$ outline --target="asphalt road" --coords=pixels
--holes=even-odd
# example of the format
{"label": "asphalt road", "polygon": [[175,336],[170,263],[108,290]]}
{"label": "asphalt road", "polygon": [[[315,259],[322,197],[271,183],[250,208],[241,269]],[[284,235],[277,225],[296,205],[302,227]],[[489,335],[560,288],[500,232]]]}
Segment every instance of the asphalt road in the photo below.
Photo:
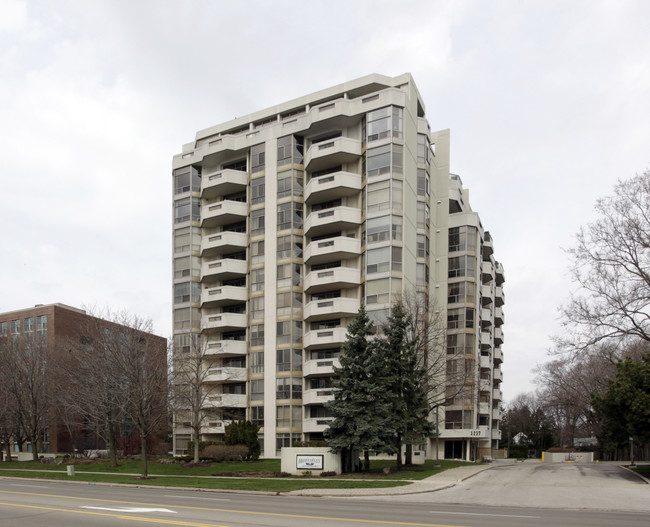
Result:
{"label": "asphalt road", "polygon": [[[451,505],[444,502],[443,493],[466,494],[467,482],[448,490],[420,495],[383,498],[372,501],[365,499],[316,498],[128,487],[0,478],[0,527],[86,527],[90,526],[111,527],[143,524],[165,526],[208,527],[277,526],[285,527],[366,526],[475,527],[519,527],[523,526],[648,527],[648,515],[644,513],[602,512],[503,506]],[[485,472],[489,480],[500,477],[502,470],[496,468]],[[483,474],[467,480],[474,487],[485,483]],[[419,501],[407,501],[417,496]]]}

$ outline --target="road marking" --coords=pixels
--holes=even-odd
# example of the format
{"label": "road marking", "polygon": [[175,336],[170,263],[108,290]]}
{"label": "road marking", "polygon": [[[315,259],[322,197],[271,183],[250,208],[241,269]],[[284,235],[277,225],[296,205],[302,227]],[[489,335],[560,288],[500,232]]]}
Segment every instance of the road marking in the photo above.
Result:
{"label": "road marking", "polygon": [[[400,522],[384,520],[372,520],[323,516],[316,516],[281,513],[262,512],[231,509],[210,508],[206,507],[184,506],[179,505],[174,507],[180,509],[197,510],[213,512],[219,512],[260,516],[301,519],[336,521],[342,522],[415,527],[461,527],[456,525],[404,522]],[[73,496],[58,495],[15,491],[0,490],[0,494],[12,494],[58,498],[63,498],[87,501],[110,503],[119,503],[131,505],[150,506],[157,506],[157,504],[125,501]],[[156,520],[144,518],[137,518],[141,521],[156,521],[178,525],[186,525],[194,527],[203,527],[203,524],[181,523],[177,523],[171,520]],[[103,514],[88,511],[70,510],[61,509],[67,512],[74,512],[90,514]],[[31,507],[26,505],[17,505],[5,503],[0,503],[6,505],[10,506]],[[135,517],[123,516],[127,519],[132,519]],[[208,527],[225,527],[211,525]],[[48,509],[45,506],[40,508]],[[114,515],[107,514],[109,517]]]}
{"label": "road marking", "polygon": [[176,513],[178,512],[167,509],[161,508],[137,508],[133,507],[117,508],[98,507],[88,506],[83,506],[80,508],[88,509],[103,510],[116,512],[133,513],[141,513],[162,512],[178,514]]}
{"label": "road marking", "polygon": [[164,495],[164,497],[176,498],[185,499],[208,500],[211,501],[224,501],[228,502],[232,500],[228,499],[214,498],[202,497],[194,496],[172,495]]}
{"label": "road marking", "polygon": [[228,527],[230,526],[222,525],[210,524],[171,520],[147,518],[143,517],[129,516],[118,514],[114,514],[68,509],[30,505],[7,503],[0,502],[0,505],[11,507],[53,511],[58,512],[82,514],[109,517],[118,519],[170,525],[175,525],[187,527]]}
{"label": "road marking", "polygon": [[521,518],[538,519],[542,517],[538,516],[513,515],[500,514],[480,513],[461,512],[439,511],[429,511],[430,513],[439,514],[447,514],[466,515],[481,516],[502,517],[517,518]]}

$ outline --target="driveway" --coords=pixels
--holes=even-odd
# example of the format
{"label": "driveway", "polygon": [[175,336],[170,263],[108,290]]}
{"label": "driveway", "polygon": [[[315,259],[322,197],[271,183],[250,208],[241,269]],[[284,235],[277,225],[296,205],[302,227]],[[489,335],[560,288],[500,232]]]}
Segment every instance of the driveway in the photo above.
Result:
{"label": "driveway", "polygon": [[446,504],[452,504],[581,509],[650,512],[650,486],[635,475],[620,467],[618,463],[542,463],[530,460],[523,463],[501,465],[497,462],[489,469],[459,483],[453,487],[435,492],[383,498],[392,500]]}

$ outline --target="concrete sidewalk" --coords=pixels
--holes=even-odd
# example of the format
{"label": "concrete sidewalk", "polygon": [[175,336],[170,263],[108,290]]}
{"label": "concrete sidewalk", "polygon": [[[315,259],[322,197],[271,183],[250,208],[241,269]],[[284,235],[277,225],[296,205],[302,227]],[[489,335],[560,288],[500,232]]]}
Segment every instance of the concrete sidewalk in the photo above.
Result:
{"label": "concrete sidewalk", "polygon": [[431,492],[451,487],[462,481],[467,479],[494,466],[494,464],[484,464],[480,465],[470,465],[447,470],[422,480],[404,480],[413,482],[407,485],[383,488],[361,488],[339,489],[305,489],[288,492],[283,492],[284,495],[303,496],[312,496],[317,497],[328,496],[343,497],[348,496],[352,497],[363,496],[381,496],[404,495]]}

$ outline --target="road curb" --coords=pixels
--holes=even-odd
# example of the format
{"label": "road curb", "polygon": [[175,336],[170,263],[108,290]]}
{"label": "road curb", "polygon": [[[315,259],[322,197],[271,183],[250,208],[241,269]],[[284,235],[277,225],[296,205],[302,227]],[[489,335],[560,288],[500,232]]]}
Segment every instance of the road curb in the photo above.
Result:
{"label": "road curb", "polygon": [[636,472],[637,471],[632,470],[626,466],[622,465],[619,465],[619,467],[633,474],[643,481],[647,484],[650,484],[650,479],[647,478],[641,474]]}

